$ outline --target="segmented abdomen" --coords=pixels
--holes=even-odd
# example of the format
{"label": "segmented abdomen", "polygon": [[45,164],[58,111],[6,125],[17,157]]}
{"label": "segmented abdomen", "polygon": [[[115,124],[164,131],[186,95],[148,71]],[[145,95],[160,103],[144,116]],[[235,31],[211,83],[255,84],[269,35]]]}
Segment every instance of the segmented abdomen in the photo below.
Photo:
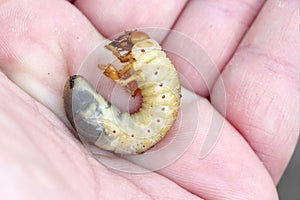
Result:
{"label": "segmented abdomen", "polygon": [[[138,86],[141,90],[143,101],[141,108],[137,113],[130,115],[127,113],[121,113],[121,120],[115,121],[112,123],[117,125],[112,128],[112,124],[105,129],[112,133],[108,134],[111,142],[109,146],[105,145],[107,150],[112,150],[118,153],[138,153],[143,152],[151,147],[161,140],[174,123],[178,112],[180,101],[180,84],[178,74],[176,70],[160,47],[157,42],[151,39],[147,39],[134,45],[132,49],[132,55],[135,60],[133,63],[133,71],[140,74],[136,81]],[[103,142],[98,140],[99,146],[103,146]]]}

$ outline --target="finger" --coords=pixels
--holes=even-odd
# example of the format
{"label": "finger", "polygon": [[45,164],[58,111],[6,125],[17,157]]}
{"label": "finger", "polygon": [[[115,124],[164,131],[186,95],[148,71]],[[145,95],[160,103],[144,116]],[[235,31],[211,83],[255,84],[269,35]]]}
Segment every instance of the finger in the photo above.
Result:
{"label": "finger", "polygon": [[[67,130],[62,123],[58,121],[54,124],[50,125],[50,121],[55,121],[56,117],[14,85],[1,73],[0,78],[0,84],[3,89],[0,92],[2,98],[0,107],[1,147],[0,157],[1,169],[1,186],[1,198],[8,199],[52,199],[77,198],[86,196],[91,197],[91,195],[83,193],[88,189],[83,186],[81,191],[76,191],[77,187],[74,183],[77,178],[81,178],[85,180],[87,185],[94,180],[88,178],[83,174],[78,173],[81,169],[74,164],[77,157],[80,161],[80,152],[76,149],[74,140],[67,139],[69,145],[64,146],[61,142],[66,140],[67,136],[63,132]],[[75,154],[69,154],[70,150]],[[64,171],[67,167],[69,172]],[[88,169],[86,166],[82,169]],[[62,146],[66,147],[63,150]],[[46,197],[45,193],[49,194]]]}
{"label": "finger", "polygon": [[[0,190],[2,198],[7,199],[26,199],[95,199],[99,197],[106,199],[111,199],[111,197],[118,199],[151,199],[150,197],[157,199],[162,197],[182,199],[186,198],[193,199],[198,199],[197,197],[165,178],[154,173],[140,176],[128,176],[124,178],[111,172],[101,165],[86,152],[83,147],[72,135],[63,123],[48,109],[23,92],[17,87],[0,72],[0,87],[6,89],[0,90],[0,96],[3,97],[0,106],[0,125],[1,129],[0,136],[0,143],[1,147],[0,160],[2,170],[0,183],[3,187]],[[166,191],[173,191],[167,194]],[[17,195],[14,191],[18,191]]]}
{"label": "finger", "polygon": [[[160,174],[165,176],[191,192],[205,199],[278,199],[275,186],[267,171],[245,140],[240,135],[229,123],[210,106],[207,100],[199,99],[190,103],[190,109],[184,109],[182,115],[187,117],[181,119],[186,123],[182,123],[182,126],[189,126],[188,124],[198,123],[193,142],[183,155],[171,165],[159,171]],[[213,143],[213,147],[206,156],[202,155],[203,150],[207,148],[204,142],[208,140]],[[199,112],[199,118],[195,119],[186,115],[194,112]],[[188,137],[189,132],[182,132],[178,134],[184,134]]]}
{"label": "finger", "polygon": [[[264,163],[269,171],[275,183],[277,183],[282,174],[293,151],[299,134],[299,37],[298,16],[297,8],[299,5],[299,1],[268,1],[264,7],[248,33],[239,47],[235,55],[226,68],[222,75],[223,80],[219,80],[214,89],[212,96],[212,100],[215,106],[222,112],[226,111],[226,116],[230,121],[243,135],[260,158]],[[226,89],[226,93],[221,93],[223,81]],[[226,108],[219,103],[226,101]]]}
{"label": "finger", "polygon": [[[187,190],[183,190],[180,186],[166,178],[154,172],[150,172],[152,173],[137,174],[123,173],[119,173],[121,176],[129,180],[139,187],[141,190],[145,191],[149,194],[151,194],[152,199],[191,199],[191,200],[195,199],[200,200],[201,198],[191,193]],[[137,168],[137,165],[132,168]]]}
{"label": "finger", "polygon": [[[175,24],[174,29],[184,34],[194,40],[206,53],[205,55],[195,55],[198,51],[192,51],[189,56],[182,58],[184,59],[173,58],[175,65],[183,76],[189,78],[190,85],[184,84],[185,87],[203,96],[208,96],[214,83],[228,60],[232,55],[239,42],[258,12],[263,2],[262,0],[258,1],[233,1],[229,4],[228,1],[203,1],[193,0],[188,3],[186,7]],[[203,63],[208,57],[212,60],[209,62]],[[197,64],[193,67],[189,62],[190,61]]]}
{"label": "finger", "polygon": [[0,22],[1,26],[0,33],[0,67],[7,76],[36,99],[51,109],[63,119],[64,115],[61,98],[64,83],[69,75],[75,73],[83,60],[102,38],[87,20],[83,16],[80,12],[69,3],[65,1],[45,1],[41,2],[32,0],[30,4],[23,1],[6,1],[0,4]]}
{"label": "finger", "polygon": [[111,1],[99,0],[87,3],[81,0],[77,0],[75,4],[90,20],[95,26],[104,36],[109,37],[113,35],[124,31],[138,28],[143,27],[150,27],[171,28],[176,19],[180,13],[186,2],[186,0],[167,0],[162,3],[160,0],[144,1],[135,0],[131,1],[121,1],[115,0]]}

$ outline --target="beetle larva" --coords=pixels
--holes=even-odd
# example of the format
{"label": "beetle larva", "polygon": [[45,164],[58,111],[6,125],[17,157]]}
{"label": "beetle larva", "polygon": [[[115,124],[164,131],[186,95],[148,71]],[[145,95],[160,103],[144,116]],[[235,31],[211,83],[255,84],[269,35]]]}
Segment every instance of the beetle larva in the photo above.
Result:
{"label": "beetle larva", "polygon": [[97,66],[104,71],[104,74],[121,86],[128,86],[130,82],[135,81],[137,88],[141,89],[142,101],[142,105],[138,112],[131,114],[126,112],[122,113],[116,106],[112,105],[99,94],[95,90],[82,76],[75,75],[70,77],[65,86],[64,93],[64,103],[67,116],[81,138],[90,142],[103,149],[122,154],[132,154],[141,153],[152,147],[164,137],[173,124],[178,114],[180,103],[180,82],[178,74],[175,68],[157,42],[149,37],[146,33],[138,31],[127,31],[122,35],[113,40],[106,46],[122,63],[126,63],[122,69],[118,70],[111,64]]}

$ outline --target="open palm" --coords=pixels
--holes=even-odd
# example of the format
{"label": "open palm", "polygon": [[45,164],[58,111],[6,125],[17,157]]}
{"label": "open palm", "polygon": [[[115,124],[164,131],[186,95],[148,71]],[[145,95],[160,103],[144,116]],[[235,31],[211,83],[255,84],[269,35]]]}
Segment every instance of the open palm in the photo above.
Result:
{"label": "open palm", "polygon": [[[1,87],[0,122],[1,131],[0,150],[0,194],[3,199],[196,199],[277,199],[276,186],[293,152],[299,133],[299,37],[297,10],[299,1],[232,1],[183,1],[179,0],[125,1],[114,1],[97,0],[89,3],[79,0],[72,4],[62,0],[29,1],[15,0],[0,0],[0,83]],[[183,98],[184,103],[200,109],[195,139],[185,153],[171,165],[156,172],[138,175],[115,172],[98,163],[73,136],[67,127],[62,100],[63,87],[68,76],[76,73],[78,68],[91,50],[107,37],[125,30],[135,29],[140,27],[157,27],[177,30],[190,37],[204,49],[211,58],[221,73],[208,71],[204,80],[191,68],[174,60],[174,64],[183,75],[189,78],[191,92],[203,97],[192,101],[188,98]],[[201,147],[206,139],[213,114],[220,111],[219,121],[223,123],[219,138],[213,149],[205,158],[199,159]]]}

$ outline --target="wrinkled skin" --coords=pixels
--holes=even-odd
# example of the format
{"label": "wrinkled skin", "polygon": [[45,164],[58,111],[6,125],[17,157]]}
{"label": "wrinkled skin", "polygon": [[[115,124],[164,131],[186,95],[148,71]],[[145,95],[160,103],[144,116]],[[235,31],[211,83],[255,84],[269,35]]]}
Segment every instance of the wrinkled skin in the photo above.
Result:
{"label": "wrinkled skin", "polygon": [[[29,1],[15,0],[0,0],[0,82],[1,86],[0,123],[1,131],[0,150],[0,193],[2,199],[109,199],[198,199],[277,199],[276,186],[293,152],[299,132],[299,50],[298,1],[233,1],[195,1],[168,0],[163,3],[159,0],[154,0],[141,3],[137,0],[129,1],[114,1],[99,0],[88,2],[78,0],[73,3],[60,0]],[[68,76],[75,73],[80,65],[91,50],[105,38],[122,31],[145,26],[168,28],[172,27],[191,37],[204,48],[222,73],[222,78],[217,74],[211,73],[207,78],[208,86],[183,63],[174,63],[182,74],[190,78],[195,94],[204,97],[190,103],[201,110],[196,137],[188,150],[175,162],[157,172],[140,175],[123,174],[107,169],[90,155],[66,126],[67,122],[62,105],[62,95],[63,87]],[[199,153],[209,127],[210,118],[215,110],[219,111],[225,120],[220,137],[210,154],[203,159],[199,159]],[[109,87],[102,87],[103,94],[110,92]],[[221,81],[224,83],[226,93],[222,92]],[[226,108],[222,107],[226,97]]]}

